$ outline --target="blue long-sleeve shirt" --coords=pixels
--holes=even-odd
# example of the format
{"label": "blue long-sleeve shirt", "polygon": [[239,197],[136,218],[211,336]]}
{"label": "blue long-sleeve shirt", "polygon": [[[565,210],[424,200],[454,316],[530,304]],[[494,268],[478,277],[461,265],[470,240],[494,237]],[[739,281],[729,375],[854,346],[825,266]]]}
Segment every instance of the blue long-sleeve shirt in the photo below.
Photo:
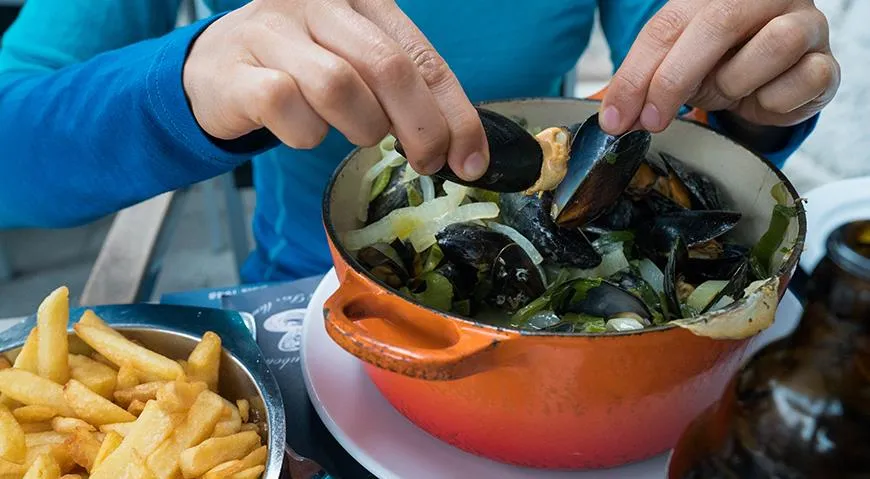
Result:
{"label": "blue long-sleeve shirt", "polygon": [[[334,129],[317,149],[302,151],[280,145],[268,135],[252,135],[237,142],[215,145],[199,128],[185,99],[181,70],[191,43],[213,18],[174,30],[179,0],[28,0],[20,16],[3,38],[0,53],[0,228],[70,226],[84,223],[156,195],[224,173],[253,156],[257,204],[253,225],[256,248],[241,273],[244,281],[289,279],[325,272],[331,265],[321,224],[320,200],[329,175],[353,146]],[[587,44],[597,7],[615,65],[621,64],[638,31],[666,0],[550,0],[544,9],[540,2],[511,2],[508,9],[501,0],[399,0],[399,4],[452,67],[472,101],[511,97],[559,95],[562,75],[574,65]],[[811,132],[815,118],[794,128],[787,148],[766,155],[780,166]],[[213,0],[210,5],[217,12],[239,8],[245,0]]]}

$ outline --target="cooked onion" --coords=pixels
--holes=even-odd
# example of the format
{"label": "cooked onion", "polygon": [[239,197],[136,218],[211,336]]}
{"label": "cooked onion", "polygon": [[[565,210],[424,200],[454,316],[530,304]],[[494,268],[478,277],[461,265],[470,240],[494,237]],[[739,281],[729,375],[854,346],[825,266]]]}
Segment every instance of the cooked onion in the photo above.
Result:
{"label": "cooked onion", "polygon": [[499,207],[494,203],[481,203],[463,205],[439,217],[431,219],[420,225],[412,232],[408,238],[417,252],[422,252],[437,242],[435,234],[445,227],[451,224],[465,222],[477,219],[489,219],[497,217],[499,213]]}
{"label": "cooked onion", "polygon": [[543,257],[529,240],[512,227],[494,221],[490,221],[487,225],[493,230],[503,234],[508,237],[520,246],[532,260],[534,264],[538,265],[543,262]]}
{"label": "cooked onion", "polygon": [[423,198],[423,202],[430,201],[435,198],[435,188],[433,180],[427,176],[420,176],[420,184]]}
{"label": "cooked onion", "polygon": [[359,208],[357,215],[359,220],[365,222],[367,219],[369,200],[369,196],[375,179],[386,169],[392,167],[397,167],[404,163],[405,159],[396,151],[392,150],[384,153],[383,158],[372,166],[365,174],[362,178],[358,201]]}
{"label": "cooked onion", "polygon": [[616,317],[608,320],[605,327],[609,331],[619,331],[617,332],[640,330],[644,329],[644,325],[635,318],[625,317]]}
{"label": "cooked onion", "polygon": [[609,251],[603,254],[601,262],[598,266],[588,269],[578,269],[572,270],[573,276],[581,278],[591,279],[598,278],[607,278],[618,272],[622,271],[630,267],[630,265],[624,253],[623,243],[615,243]]}
{"label": "cooked onion", "polygon": [[702,283],[692,292],[686,300],[686,304],[690,307],[699,312],[705,308],[713,299],[729,282],[725,280],[710,280]]}
{"label": "cooked onion", "polygon": [[653,262],[646,258],[644,258],[639,262],[638,267],[641,277],[659,294],[663,294],[663,288],[664,276],[662,272]]}

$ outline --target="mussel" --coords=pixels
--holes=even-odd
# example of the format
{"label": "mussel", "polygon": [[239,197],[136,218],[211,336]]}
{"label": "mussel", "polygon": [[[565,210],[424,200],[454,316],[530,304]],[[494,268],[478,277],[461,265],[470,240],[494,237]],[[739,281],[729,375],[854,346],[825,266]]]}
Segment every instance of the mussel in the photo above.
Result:
{"label": "mussel", "polygon": [[409,206],[418,206],[422,201],[422,192],[420,188],[420,180],[416,178],[409,181],[404,181],[405,167],[395,167],[390,170],[390,176],[389,181],[382,191],[370,201],[368,208],[367,224],[373,223],[383,218],[393,210]]}
{"label": "mussel", "polygon": [[392,246],[382,243],[378,243],[360,250],[358,254],[359,261],[377,278],[392,287],[399,288],[405,285],[410,278],[410,274],[406,265],[398,253]]}
{"label": "mussel", "polygon": [[679,210],[644,219],[638,226],[639,245],[653,259],[666,257],[671,251],[677,237],[681,238],[687,248],[693,247],[717,238],[729,231],[738,223],[742,216],[739,212],[703,210]]}
{"label": "mussel", "polygon": [[707,177],[690,170],[685,164],[673,156],[661,151],[660,156],[666,166],[670,176],[679,180],[691,197],[691,207],[694,209],[719,210],[723,208],[721,193],[714,183]]}

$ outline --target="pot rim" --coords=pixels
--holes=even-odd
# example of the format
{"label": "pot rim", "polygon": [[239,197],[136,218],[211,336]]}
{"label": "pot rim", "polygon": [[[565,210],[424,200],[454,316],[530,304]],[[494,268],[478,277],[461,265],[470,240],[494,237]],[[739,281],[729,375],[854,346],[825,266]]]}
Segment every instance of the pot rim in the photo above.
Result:
{"label": "pot rim", "polygon": [[[375,284],[385,293],[432,313],[471,326],[495,332],[516,335],[567,338],[583,337],[592,339],[641,335],[666,332],[675,329],[683,329],[673,324],[664,324],[633,331],[592,333],[570,333],[539,331],[529,331],[483,323],[461,315],[432,308],[412,299],[401,295],[388,285],[371,274],[346,249],[341,243],[331,219],[330,199],[338,177],[347,165],[365,148],[357,146],[343,158],[330,177],[322,199],[322,220],[327,236],[340,256],[354,271],[366,280]],[[798,201],[801,197],[794,186],[781,170],[756,150],[733,139],[714,129],[708,124],[691,119],[679,117],[674,121],[686,123],[708,130],[723,140],[731,143],[746,151],[774,172],[786,188],[792,198]],[[804,247],[807,227],[806,214],[801,202],[795,201],[798,211],[798,231],[794,246],[795,251],[772,277],[779,277],[799,267],[799,260]],[[517,97],[513,98],[487,100],[473,103],[473,105],[483,107],[494,104],[555,103],[600,104],[600,101],[582,98],[552,97]]]}

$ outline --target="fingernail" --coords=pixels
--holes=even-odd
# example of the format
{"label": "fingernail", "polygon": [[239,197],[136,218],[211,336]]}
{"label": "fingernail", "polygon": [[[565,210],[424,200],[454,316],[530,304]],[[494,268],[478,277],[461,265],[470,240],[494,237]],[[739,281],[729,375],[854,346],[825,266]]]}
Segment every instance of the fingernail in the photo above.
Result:
{"label": "fingernail", "polygon": [[440,155],[435,159],[426,161],[421,163],[421,173],[427,176],[431,176],[439,171],[443,168],[446,163],[446,155]]}
{"label": "fingernail", "polygon": [[466,176],[470,179],[478,179],[484,174],[487,168],[487,161],[480,152],[474,152],[467,158],[463,164],[463,170]]}
{"label": "fingernail", "polygon": [[604,111],[601,116],[601,128],[608,132],[614,132],[618,130],[620,126],[620,114],[618,109],[614,106],[608,106]]}
{"label": "fingernail", "polygon": [[648,103],[643,109],[640,117],[640,121],[644,128],[648,130],[659,130],[661,126],[661,116],[655,105]]}

